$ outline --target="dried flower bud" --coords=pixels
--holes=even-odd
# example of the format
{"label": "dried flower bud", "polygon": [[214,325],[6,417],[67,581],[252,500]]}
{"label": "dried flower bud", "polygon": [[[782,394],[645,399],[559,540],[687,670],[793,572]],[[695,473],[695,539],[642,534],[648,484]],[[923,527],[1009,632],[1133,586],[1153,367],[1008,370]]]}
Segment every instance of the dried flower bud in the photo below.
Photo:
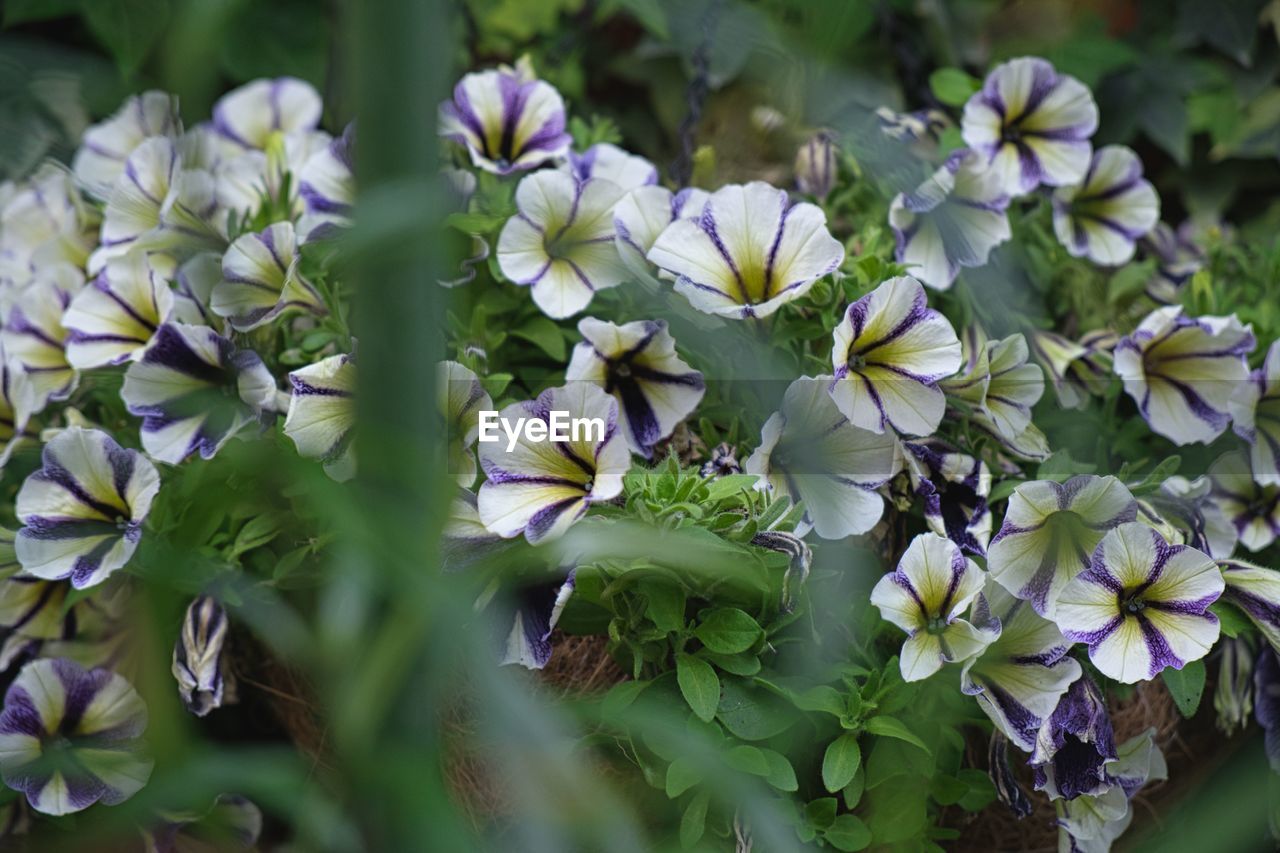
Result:
{"label": "dried flower bud", "polygon": [[200,718],[222,705],[227,692],[224,675],[223,654],[228,625],[225,611],[217,601],[209,596],[199,596],[189,606],[173,654],[172,671],[178,683],[180,696],[188,710]]}

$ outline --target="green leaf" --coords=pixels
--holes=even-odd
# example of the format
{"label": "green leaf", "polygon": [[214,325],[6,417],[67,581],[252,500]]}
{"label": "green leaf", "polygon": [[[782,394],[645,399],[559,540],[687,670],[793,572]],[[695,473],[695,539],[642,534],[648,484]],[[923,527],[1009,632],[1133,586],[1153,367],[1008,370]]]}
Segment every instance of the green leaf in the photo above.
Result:
{"label": "green leaf", "polygon": [[962,106],[976,92],[981,88],[981,82],[958,68],[942,68],[933,72],[929,78],[930,89],[938,100],[949,106]]}
{"label": "green leaf", "polygon": [[1185,664],[1181,670],[1166,668],[1161,675],[1163,682],[1168,689],[1180,713],[1187,718],[1194,716],[1201,700],[1206,680],[1206,669],[1203,659]]}
{"label": "green leaf", "polygon": [[669,632],[683,630],[685,623],[685,592],[674,584],[657,581],[648,581],[641,584],[640,588],[647,599],[646,615],[660,630]]}
{"label": "green leaf", "polygon": [[1202,41],[1244,66],[1250,66],[1258,27],[1257,23],[1259,3],[1253,2],[1217,3],[1205,3],[1198,0],[1181,0],[1177,5],[1176,34],[1179,39],[1193,44]]}
{"label": "green leaf", "polygon": [[987,500],[991,505],[1009,497],[1016,489],[1026,481],[1017,479],[1005,479],[997,482],[992,488]]}
{"label": "green leaf", "polygon": [[501,397],[514,378],[513,374],[503,372],[490,374],[481,378],[481,382],[488,394],[495,399]]}
{"label": "green leaf", "polygon": [[566,344],[564,336],[558,326],[548,318],[542,317],[536,317],[531,319],[518,328],[511,331],[512,336],[520,338],[534,344],[556,362],[563,361],[566,353]]}
{"label": "green leaf", "polygon": [[1087,474],[1092,473],[1096,470],[1096,466],[1076,460],[1067,448],[1055,452],[1038,466],[1037,473],[1037,478],[1061,482],[1079,474]]}
{"label": "green leaf", "polygon": [[726,763],[731,767],[739,771],[762,777],[768,777],[771,766],[761,750],[753,746],[743,744],[732,747],[724,755]]}
{"label": "green leaf", "polygon": [[845,733],[831,742],[825,751],[822,767],[822,777],[824,786],[828,792],[835,793],[845,788],[852,780],[861,764],[861,751],[856,734]]}
{"label": "green leaf", "polygon": [[763,755],[768,765],[768,773],[765,777],[767,782],[773,787],[783,792],[793,792],[798,790],[798,781],[790,761],[782,754],[770,749],[760,748],[759,752]]}
{"label": "green leaf", "polygon": [[781,699],[770,693],[748,687],[736,679],[729,679],[724,682],[717,716],[727,730],[738,738],[748,741],[759,741],[771,738],[790,727],[799,718],[792,708]]}
{"label": "green leaf", "polygon": [[805,809],[805,816],[808,822],[813,826],[820,829],[825,829],[833,824],[836,816],[837,806],[837,800],[833,797],[827,797],[807,802]]}
{"label": "green leaf", "polygon": [[863,795],[866,785],[866,774],[864,769],[860,768],[851,781],[843,790],[841,793],[846,808],[851,810],[857,807]]}
{"label": "green leaf", "polygon": [[81,0],[81,12],[88,26],[112,55],[124,76],[132,76],[147,57],[163,32],[169,19],[170,5],[168,0]]}
{"label": "green leaf", "polygon": [[445,225],[467,235],[475,235],[488,233],[496,230],[507,221],[508,216],[472,212],[468,213],[451,213],[444,220]]}
{"label": "green leaf", "polygon": [[994,801],[997,795],[994,783],[988,773],[974,768],[965,768],[958,771],[957,778],[967,786],[967,793],[957,801],[959,806],[969,812],[978,812]]}
{"label": "green leaf", "polygon": [[706,662],[691,655],[681,653],[676,658],[677,681],[682,695],[698,718],[708,722],[715,717],[720,698],[720,682],[712,666]]}
{"label": "green leaf", "polygon": [[866,721],[865,725],[866,731],[877,736],[897,739],[918,747],[927,754],[931,754],[930,750],[922,740],[914,734],[898,719],[885,716],[877,716]]}
{"label": "green leaf", "polygon": [[844,698],[835,688],[825,685],[821,685],[793,695],[792,699],[796,707],[806,711],[827,713],[840,718],[847,712],[847,703]]}
{"label": "green leaf", "polygon": [[601,703],[601,713],[606,717],[616,717],[633,703],[636,699],[652,682],[631,680],[619,683],[613,686],[604,696]]}
{"label": "green leaf", "polygon": [[679,840],[682,848],[689,849],[701,839],[705,829],[705,821],[710,795],[708,791],[701,791],[691,800],[682,817],[679,832]]}
{"label": "green leaf", "polygon": [[1218,617],[1221,627],[1222,634],[1228,637],[1235,638],[1243,632],[1251,631],[1252,623],[1244,613],[1231,603],[1219,599],[1210,606],[1210,610]]}
{"label": "green leaf", "polygon": [[708,494],[707,502],[716,503],[739,494],[745,490],[750,491],[758,479],[756,475],[746,474],[733,474],[718,478],[706,484]]}
{"label": "green leaf", "polygon": [[897,777],[868,792],[868,806],[866,812],[871,830],[876,843],[890,844],[912,838],[922,831],[927,822],[927,805],[928,793],[927,780],[919,777]]}
{"label": "green leaf", "polygon": [[1186,166],[1190,155],[1190,144],[1187,109],[1182,93],[1171,87],[1147,89],[1138,116],[1138,124],[1150,139],[1168,153],[1179,165]]}
{"label": "green leaf", "polygon": [[674,799],[701,781],[702,775],[694,765],[686,758],[678,757],[668,765],[665,782],[665,793],[669,799]]}
{"label": "green leaf", "polygon": [[760,672],[761,666],[759,658],[751,653],[743,653],[732,655],[722,655],[703,649],[697,652],[698,656],[707,660],[723,671],[739,676],[746,677],[753,676]]}
{"label": "green leaf", "polygon": [[1181,465],[1181,456],[1175,455],[1162,460],[1140,483],[1129,487],[1131,494],[1138,497],[1157,491],[1166,481],[1170,477],[1174,475]]}
{"label": "green leaf", "polygon": [[969,791],[969,787],[962,781],[952,776],[940,773],[931,780],[930,792],[933,799],[941,805],[953,805],[959,802]]}
{"label": "green leaf", "polygon": [[706,614],[694,632],[704,645],[712,651],[723,654],[736,654],[751,648],[761,636],[762,630],[756,621],[742,610],[735,608],[717,608]]}
{"label": "green leaf", "polygon": [[1155,269],[1154,259],[1129,263],[1112,273],[1108,284],[1107,301],[1112,305],[1126,304],[1143,293],[1147,284],[1153,276]]}
{"label": "green leaf", "polygon": [[859,851],[869,846],[872,840],[872,832],[860,818],[851,814],[844,814],[837,817],[824,833],[825,840],[839,851]]}
{"label": "green leaf", "polygon": [[281,515],[269,512],[251,518],[238,532],[234,543],[228,556],[234,559],[248,551],[266,544],[273,540],[279,534],[283,519]]}
{"label": "green leaf", "polygon": [[315,7],[312,0],[273,0],[268,3],[240,3],[226,4],[228,34],[220,46],[220,57],[223,68],[231,78],[241,81],[280,75],[294,76],[316,84],[324,82],[329,66],[329,49],[334,37],[331,21],[326,16],[314,14]]}

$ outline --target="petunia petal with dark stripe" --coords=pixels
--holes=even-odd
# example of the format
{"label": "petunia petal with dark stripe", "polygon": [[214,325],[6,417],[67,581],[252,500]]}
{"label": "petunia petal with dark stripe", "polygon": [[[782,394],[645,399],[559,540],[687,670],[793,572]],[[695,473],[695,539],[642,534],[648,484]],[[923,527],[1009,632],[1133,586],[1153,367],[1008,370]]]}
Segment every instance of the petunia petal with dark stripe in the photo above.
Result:
{"label": "petunia petal with dark stripe", "polygon": [[143,448],[156,460],[176,464],[196,451],[205,459],[212,458],[223,445],[274,405],[276,383],[255,351],[237,350],[231,342],[209,327],[167,322],[158,329],[151,345],[126,372],[120,394],[130,413],[143,418],[141,430]]}
{"label": "petunia petal with dark stripe", "polygon": [[44,448],[41,468],[29,476],[17,494],[15,512],[24,526],[18,532],[14,550],[26,573],[47,580],[69,579],[77,589],[95,585],[128,562],[141,536],[142,527],[160,484],[157,470],[140,452],[122,448],[106,433],[73,426],[59,432]]}

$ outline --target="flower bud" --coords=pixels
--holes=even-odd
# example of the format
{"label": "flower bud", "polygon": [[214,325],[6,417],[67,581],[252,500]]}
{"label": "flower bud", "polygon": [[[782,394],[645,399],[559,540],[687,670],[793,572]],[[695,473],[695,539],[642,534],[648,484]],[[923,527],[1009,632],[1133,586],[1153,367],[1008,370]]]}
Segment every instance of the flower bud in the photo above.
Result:
{"label": "flower bud", "polygon": [[226,687],[224,675],[223,656],[228,624],[224,608],[211,596],[200,596],[189,605],[173,654],[172,671],[178,683],[180,696],[187,709],[197,716],[202,717],[223,704]]}
{"label": "flower bud", "polygon": [[801,192],[824,200],[834,186],[837,169],[837,152],[835,143],[831,135],[825,132],[820,132],[814,136],[798,150],[795,165],[797,186]]}

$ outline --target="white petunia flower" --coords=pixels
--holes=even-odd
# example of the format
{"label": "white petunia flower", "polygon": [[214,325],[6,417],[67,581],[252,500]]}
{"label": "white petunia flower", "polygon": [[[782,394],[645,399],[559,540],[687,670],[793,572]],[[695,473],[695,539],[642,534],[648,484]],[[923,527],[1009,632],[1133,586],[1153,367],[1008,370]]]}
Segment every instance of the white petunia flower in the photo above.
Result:
{"label": "white petunia flower", "polygon": [[1040,366],[1028,363],[1029,353],[1025,338],[1019,333],[998,341],[976,342],[967,349],[964,371],[958,376],[939,383],[945,392],[968,403],[984,416],[984,425],[989,424],[993,431],[1006,440],[1013,441],[1031,426],[1031,409],[1044,393],[1044,378]]}
{"label": "white petunia flower", "polygon": [[617,402],[597,386],[582,381],[546,390],[534,400],[514,404],[502,410],[499,416],[514,425],[521,417],[545,424],[550,437],[552,412],[564,412],[571,419],[598,419],[604,424],[603,436],[594,428],[580,430],[578,436],[567,441],[531,440],[527,429],[522,431],[514,448],[507,452],[505,442],[481,442],[479,456],[486,479],[478,494],[478,513],[487,529],[507,539],[523,534],[532,545],[559,537],[595,503],[610,500],[623,491],[623,476],[630,465],[630,453],[617,427]]}
{"label": "white petunia flower", "polygon": [[1030,601],[1037,613],[1052,619],[1062,590],[1076,575],[1088,568],[1093,550],[1107,531],[1136,518],[1137,506],[1128,489],[1117,478],[1082,475],[1061,483],[1046,480],[1027,482],[1017,487],[1009,499],[1003,523],[988,549],[988,566],[993,579],[1016,597]]}
{"label": "white petunia flower", "polygon": [[675,343],[664,321],[637,321],[618,326],[589,316],[579,322],[578,329],[585,341],[575,346],[565,377],[567,381],[589,381],[601,386],[617,400],[624,435],[633,452],[652,459],[654,445],[670,436],[675,427],[694,411],[706,391],[702,375],[676,355]]}
{"label": "white petunia flower", "polygon": [[37,392],[21,363],[8,355],[0,336],[0,471],[4,468],[16,445],[26,433],[28,421],[38,405]]}
{"label": "white petunia flower", "polygon": [[765,317],[808,292],[817,280],[836,270],[844,258],[844,247],[828,232],[824,211],[810,203],[790,204],[787,193],[760,181],[742,185],[727,185],[711,195],[698,219],[675,219],[659,236],[647,255],[649,261],[676,277],[675,290],[684,295],[695,308],[708,313],[731,318]]}
{"label": "white petunia flower", "polygon": [[0,278],[19,288],[42,271],[59,263],[82,268],[96,243],[99,220],[96,208],[84,202],[70,175],[63,166],[50,162],[44,164],[27,180],[15,187],[11,197],[0,199],[0,261],[5,271]]}
{"label": "white petunia flower", "polygon": [[906,276],[889,279],[875,290],[849,306],[841,323],[835,328],[832,355],[834,378],[830,393],[840,411],[856,426],[882,433],[888,427],[901,434],[928,435],[938,427],[945,410],[945,397],[937,382],[955,372],[961,366],[961,346],[953,328],[943,315],[929,308],[923,287],[913,278]]}
{"label": "white petunia flower", "polygon": [[310,84],[292,77],[281,77],[274,79],[259,79],[243,85],[221,97],[213,107],[213,125],[217,132],[227,139],[246,148],[265,150],[275,134],[312,130],[319,124],[323,108],[320,96]]}
{"label": "white petunia flower", "polygon": [[1180,669],[1187,663],[1204,657],[1219,637],[1219,619],[1207,609],[1223,592],[1224,580],[1216,563],[1204,553],[1184,545],[1169,545],[1155,530],[1137,522],[1116,527],[1100,541],[1089,567],[1062,590],[1054,619],[1069,641],[1087,643],[1091,662],[1104,674],[1126,684],[1154,678],[1167,668]]}
{"label": "white petunia flower", "polygon": [[1079,678],[1082,671],[1078,663],[1067,655],[1070,645],[1056,626],[1036,613],[1028,602],[1015,598],[999,585],[988,579],[985,590],[974,605],[974,621],[984,623],[997,619],[1001,627],[1000,637],[978,656],[966,662],[961,674],[962,690],[974,696],[994,725],[1017,746],[1027,752],[1034,750],[1037,734],[1071,684]]}
{"label": "white petunia flower", "polygon": [[469,73],[454,87],[452,100],[441,104],[439,111],[439,134],[465,146],[474,166],[500,176],[531,169],[567,154],[573,138],[565,132],[566,120],[564,103],[558,91],[548,83],[533,78],[522,71],[500,69]]}
{"label": "white petunia flower", "polygon": [[1101,396],[1112,379],[1112,351],[1120,337],[1108,330],[1099,330],[1085,334],[1077,343],[1052,332],[1036,330],[1031,333],[1030,344],[1032,353],[1047,373],[1060,403],[1064,408],[1085,408],[1091,395]]}
{"label": "white petunia flower", "polygon": [[501,272],[516,285],[530,286],[534,303],[548,316],[557,319],[569,317],[587,307],[597,291],[619,285],[627,275],[614,244],[613,210],[624,194],[614,183],[596,178],[581,183],[569,174],[546,169],[523,178],[514,194],[518,213],[509,219],[499,235],[496,252]]}
{"label": "white petunia flower", "polygon": [[1207,443],[1218,437],[1228,426],[1230,402],[1248,376],[1245,356],[1256,346],[1251,326],[1241,324],[1236,317],[1187,317],[1180,306],[1169,306],[1152,311],[1131,335],[1118,342],[1114,352],[1114,369],[1153,431],[1178,444]]}
{"label": "white petunia flower", "polygon": [[254,350],[239,349],[212,328],[167,322],[158,329],[152,342],[126,372],[120,394],[130,413],[143,418],[140,435],[144,450],[154,459],[176,465],[197,450],[203,459],[211,459],[226,442],[259,419],[264,412],[274,412],[277,391],[274,379]]}
{"label": "white petunia flower", "polygon": [[902,442],[903,457],[913,491],[923,500],[925,520],[931,530],[950,539],[962,548],[974,554],[984,555],[991,536],[992,516],[988,500],[991,488],[991,474],[986,463],[960,452],[938,439],[922,439],[917,441]]}
{"label": "white petunia flower", "polygon": [[1222,598],[1240,609],[1255,625],[1273,649],[1280,653],[1280,571],[1255,565],[1242,560],[1224,560],[1219,562],[1225,585]]}
{"label": "white petunia flower", "polygon": [[1280,533],[1280,486],[1260,484],[1247,455],[1239,450],[1229,452],[1220,457],[1210,466],[1208,475],[1213,487],[1208,497],[1237,532],[1240,544],[1252,552],[1260,551],[1272,544]]}
{"label": "white petunia flower", "polygon": [[909,267],[909,272],[924,284],[939,290],[950,289],[961,267],[979,267],[985,265],[992,249],[1009,239],[1011,233],[1006,211],[1009,200],[994,171],[985,169],[978,155],[968,149],[953,153],[942,167],[912,192],[899,194],[890,205],[889,220],[897,240],[896,259]]}
{"label": "white petunia flower", "polygon": [[152,137],[177,137],[183,131],[176,96],[161,91],[151,90],[128,98],[112,116],[86,130],[72,163],[72,170],[78,182],[92,195],[105,200],[124,169],[128,157],[146,139]]}
{"label": "white petunia flower", "polygon": [[1080,183],[1058,188],[1053,195],[1053,218],[1056,235],[1071,255],[1086,258],[1101,265],[1120,266],[1132,258],[1138,240],[1151,231],[1159,219],[1159,198],[1153,186],[1142,177],[1142,163],[1130,148],[1110,144],[1094,152],[1089,167]]}
{"label": "white petunia flower", "polygon": [[300,309],[319,314],[325,314],[327,309],[322,298],[300,272],[300,258],[294,226],[288,222],[278,222],[257,233],[247,233],[236,239],[227,250],[222,259],[223,278],[212,290],[210,308],[216,314],[227,319],[237,331],[248,331],[269,323],[287,311]]}
{"label": "white petunia flower", "polygon": [[42,410],[50,400],[64,400],[75,390],[79,377],[78,370],[68,361],[67,350],[68,331],[63,324],[63,315],[73,298],[84,286],[83,274],[68,264],[58,264],[43,272],[17,295],[0,335],[6,350],[28,377],[33,390],[33,413]]}
{"label": "white petunia flower", "polygon": [[698,220],[710,195],[701,189],[685,189],[674,193],[662,186],[648,185],[632,190],[614,208],[615,245],[626,267],[642,281],[654,281],[654,269],[647,256],[660,234],[674,221],[684,218]]}
{"label": "white petunia flower", "polygon": [[824,131],[815,134],[798,149],[794,166],[797,188],[802,193],[824,200],[834,187],[838,169],[838,149],[832,134]]}
{"label": "white petunia flower", "polygon": [[581,154],[569,152],[567,159],[559,168],[564,172],[573,176],[580,181],[586,181],[594,178],[607,180],[627,192],[642,186],[658,184],[658,173],[656,167],[647,159],[630,153],[610,143],[597,143]]}
{"label": "white petunia flower", "polygon": [[304,211],[300,174],[304,166],[313,156],[326,150],[334,140],[327,132],[315,130],[301,130],[279,135],[264,152],[256,149],[241,150],[222,158],[212,169],[218,208],[245,220],[267,214],[270,221],[296,220]]}
{"label": "white petunia flower", "polygon": [[303,242],[325,238],[350,225],[356,193],[355,170],[355,124],[348,125],[343,134],[335,138],[320,150],[315,152],[306,160],[297,176],[299,194],[303,203],[304,211],[296,226]]}
{"label": "white petunia flower", "polygon": [[444,422],[444,435],[448,443],[448,471],[455,476],[458,486],[466,490],[474,484],[477,473],[476,458],[473,449],[479,432],[479,412],[493,409],[493,402],[475,373],[461,363],[445,360],[438,365],[437,405]]}
{"label": "white petunia flower", "polygon": [[838,539],[870,531],[883,515],[884,501],[875,489],[895,475],[901,466],[894,437],[888,433],[874,433],[851,424],[838,410],[826,390],[830,377],[803,377],[792,382],[785,393],[781,409],[770,416],[763,427],[760,445],[743,466],[745,472],[760,477],[756,487],[805,506],[805,520],[824,539]]}
{"label": "white petunia flower", "polygon": [[111,259],[93,281],[73,298],[61,321],[67,330],[66,359],[72,366],[81,370],[134,360],[140,356],[160,325],[169,319],[174,307],[174,293],[145,252],[133,251],[123,256]]}
{"label": "white petunia flower", "polygon": [[72,427],[62,431],[43,448],[42,467],[28,477],[16,497],[15,512],[24,526],[19,532],[15,544],[17,557],[26,573],[47,580],[69,580],[77,590],[97,585],[130,560],[142,535],[142,527],[160,485],[159,473],[140,452],[122,448],[105,432]]}
{"label": "white petunia flower", "polygon": [[896,570],[882,577],[871,593],[871,603],[878,608],[883,618],[907,632],[908,636],[901,649],[900,666],[902,677],[907,681],[923,680],[936,672],[946,663],[965,661],[981,653],[997,639],[1001,632],[998,620],[976,625],[961,616],[983,588],[985,573],[952,542],[933,533],[923,533],[914,538],[901,559]]}
{"label": "white petunia flower", "polygon": [[1241,385],[1233,395],[1229,403],[1234,431],[1251,445],[1250,453],[1253,475],[1259,484],[1266,486],[1280,486],[1280,341],[1275,341],[1269,347],[1263,365],[1252,373],[1249,381]]}
{"label": "white petunia flower", "polygon": [[354,396],[356,387],[356,368],[354,355],[335,355],[289,373],[292,391],[283,431],[294,443],[300,456],[322,460],[326,474],[340,483],[354,476],[356,468],[353,444],[353,433],[356,417]]}
{"label": "white petunia flower", "polygon": [[97,273],[109,259],[123,255],[134,249],[169,252],[180,258],[204,250],[221,250],[226,241],[220,222],[214,177],[208,171],[186,167],[176,141],[166,137],[150,137],[137,146],[130,155],[107,200],[101,228],[101,244],[89,260],[89,273]]}
{"label": "white petunia flower", "polygon": [[998,178],[1000,186],[1011,196],[1024,195],[1042,184],[1058,187],[1081,180],[1090,163],[1091,146],[1089,140],[1098,126],[1098,110],[1090,91],[1076,78],[1060,74],[1044,59],[1023,56],[1000,64],[989,73],[982,88],[965,105],[961,124],[963,141],[978,152]]}

